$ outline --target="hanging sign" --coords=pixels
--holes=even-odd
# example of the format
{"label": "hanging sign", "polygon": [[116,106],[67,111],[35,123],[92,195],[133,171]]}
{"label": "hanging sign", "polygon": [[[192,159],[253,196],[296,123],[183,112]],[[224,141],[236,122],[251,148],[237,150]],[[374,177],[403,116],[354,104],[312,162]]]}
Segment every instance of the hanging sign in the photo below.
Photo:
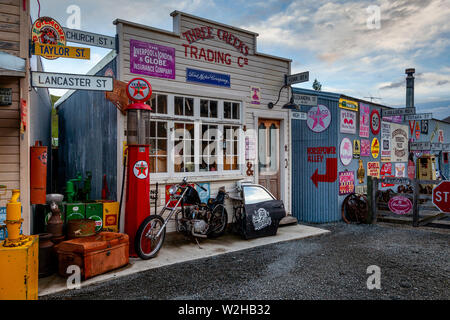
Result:
{"label": "hanging sign", "polygon": [[360,125],[359,129],[359,133],[360,137],[368,138],[369,137],[369,133],[370,113],[370,109],[369,105],[366,104],[361,102],[360,105],[360,120],[359,125]]}
{"label": "hanging sign", "polygon": [[392,143],[391,148],[391,162],[408,162],[408,135],[407,126],[391,123],[391,139]]}
{"label": "hanging sign", "polygon": [[406,164],[404,163],[396,163],[395,166],[395,177],[406,177]]}
{"label": "hanging sign", "polygon": [[432,113],[424,113],[422,114],[406,115],[404,116],[404,120],[406,121],[417,120],[415,121],[424,120],[428,120],[432,119]]}
{"label": "hanging sign", "polygon": [[226,74],[223,74],[212,72],[201,70],[186,68],[186,81],[189,82],[211,85],[222,87],[231,87],[230,79],[230,75]]}
{"label": "hanging sign", "polygon": [[353,101],[342,98],[340,98],[339,101],[339,107],[345,109],[347,109],[353,111],[358,111],[358,102]]}
{"label": "hanging sign", "polygon": [[175,49],[173,48],[151,43],[130,39],[130,73],[145,75],[155,77],[171,79],[175,79]]}
{"label": "hanging sign", "polygon": [[378,162],[367,162],[367,176],[370,176],[378,178],[380,177],[380,163]]}
{"label": "hanging sign", "polygon": [[257,87],[251,86],[250,90],[251,104],[258,105],[260,104],[261,100],[261,91],[259,87]]}
{"label": "hanging sign", "polygon": [[388,205],[389,209],[393,212],[400,215],[406,214],[410,212],[412,208],[412,204],[409,198],[402,196],[394,196],[389,200]]}
{"label": "hanging sign", "polygon": [[344,110],[340,110],[340,132],[342,133],[346,133],[355,134],[356,132],[356,112]]}
{"label": "hanging sign", "polygon": [[54,45],[46,44],[34,43],[33,50],[33,54],[45,57],[50,56],[56,58],[69,58],[89,60],[90,58],[90,48],[73,47],[69,46]]}
{"label": "hanging sign", "polygon": [[374,109],[375,110],[372,110],[370,117],[370,122],[371,130],[374,135],[376,135],[379,133],[380,129],[380,123],[381,119],[378,110]]}
{"label": "hanging sign", "polygon": [[142,103],[146,101],[151,98],[152,92],[152,88],[149,82],[143,78],[133,78],[135,79],[131,79],[127,85],[127,89],[126,92],[129,99],[134,101],[135,102]]}
{"label": "hanging sign", "polygon": [[316,106],[317,104],[317,96],[310,95],[298,94],[294,93],[293,95],[294,101],[295,104],[300,105]]}
{"label": "hanging sign", "polygon": [[380,148],[379,140],[377,138],[373,138],[371,145],[371,151],[372,157],[376,159],[376,157],[377,159],[379,154]]}
{"label": "hanging sign", "polygon": [[424,134],[428,134],[428,120],[421,120],[421,133]]}
{"label": "hanging sign", "polygon": [[364,156],[370,156],[370,152],[371,146],[370,140],[366,139],[361,139],[361,157]]}
{"label": "hanging sign", "polygon": [[343,195],[353,193],[355,189],[354,176],[354,172],[352,171],[345,171],[343,172],[339,172],[339,195]]}
{"label": "hanging sign", "polygon": [[316,133],[319,133],[327,129],[331,121],[331,113],[327,107],[323,105],[316,105],[318,106],[311,107],[307,115],[307,125],[309,129]]}
{"label": "hanging sign", "polygon": [[66,41],[71,42],[83,44],[110,49],[116,49],[116,41],[115,37],[108,36],[79,30],[66,28],[63,28],[66,36]]}
{"label": "hanging sign", "polygon": [[[64,30],[58,22],[52,18],[48,17],[38,17],[33,24],[31,31],[31,38],[33,43],[46,44],[58,46],[66,46],[66,36]],[[54,56],[49,53],[45,55],[41,55],[45,58],[51,60],[59,57]]]}
{"label": "hanging sign", "polygon": [[31,81],[32,79],[32,86],[36,87],[53,88],[59,89],[84,90],[109,91],[113,90],[113,77],[96,76],[73,74],[56,73],[38,72],[31,72],[32,74]]}
{"label": "hanging sign", "polygon": [[[392,173],[392,164],[391,162],[387,162],[382,164],[380,172],[381,179],[387,178],[390,177],[394,177],[394,175]],[[383,183],[382,182],[381,187],[390,187],[395,185],[393,184]]]}
{"label": "hanging sign", "polygon": [[352,160],[353,154],[352,146],[352,142],[347,138],[343,138],[340,145],[340,159],[343,165],[346,166],[350,164]]}
{"label": "hanging sign", "polygon": [[381,161],[384,162],[390,162],[391,158],[391,149],[390,128],[390,123],[382,121],[381,124]]}
{"label": "hanging sign", "polygon": [[0,88],[0,106],[7,106],[12,104],[12,88]]}
{"label": "hanging sign", "polygon": [[359,159],[360,157],[360,140],[356,139],[354,140],[353,141],[353,158],[355,159]]}

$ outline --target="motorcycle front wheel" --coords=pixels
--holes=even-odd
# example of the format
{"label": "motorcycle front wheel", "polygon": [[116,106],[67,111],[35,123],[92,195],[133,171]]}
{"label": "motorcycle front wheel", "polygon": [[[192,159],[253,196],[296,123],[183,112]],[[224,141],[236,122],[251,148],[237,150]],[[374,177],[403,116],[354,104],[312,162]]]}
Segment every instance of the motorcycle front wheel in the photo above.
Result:
{"label": "motorcycle front wheel", "polygon": [[164,224],[164,220],[158,215],[150,215],[140,225],[136,234],[134,244],[136,253],[141,259],[146,260],[155,257],[158,253],[164,241],[165,237],[166,229],[164,228],[159,236],[160,237],[156,237],[158,233],[161,229]]}

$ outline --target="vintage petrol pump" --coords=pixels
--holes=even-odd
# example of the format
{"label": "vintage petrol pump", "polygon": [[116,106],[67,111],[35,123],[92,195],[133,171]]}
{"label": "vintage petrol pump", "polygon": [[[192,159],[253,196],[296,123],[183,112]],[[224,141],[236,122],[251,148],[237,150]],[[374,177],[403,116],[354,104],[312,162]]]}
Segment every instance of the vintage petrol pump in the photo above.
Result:
{"label": "vintage petrol pump", "polygon": [[134,248],[134,238],[138,228],[141,223],[150,213],[150,189],[149,166],[149,145],[145,145],[145,129],[149,122],[151,107],[144,103],[151,97],[152,91],[150,83],[142,78],[134,78],[127,84],[127,95],[134,102],[127,107],[127,130],[128,160],[127,177],[125,227],[125,233],[128,234],[130,246],[129,255],[133,257],[137,257]]}

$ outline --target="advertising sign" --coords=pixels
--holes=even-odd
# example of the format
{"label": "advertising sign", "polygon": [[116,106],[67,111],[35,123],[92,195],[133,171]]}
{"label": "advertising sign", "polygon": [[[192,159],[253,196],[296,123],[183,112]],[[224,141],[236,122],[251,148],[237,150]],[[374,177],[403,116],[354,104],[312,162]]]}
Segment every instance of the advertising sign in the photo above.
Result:
{"label": "advertising sign", "polygon": [[361,139],[361,157],[366,156],[370,156],[370,152],[371,146],[370,140],[366,139]]}
{"label": "advertising sign", "polygon": [[162,78],[175,79],[175,48],[168,47],[151,43],[130,39],[130,73],[145,75]]}
{"label": "advertising sign", "polygon": [[348,138],[343,138],[340,145],[340,158],[343,165],[346,166],[350,164],[352,160],[353,156],[352,143]]}
{"label": "advertising sign", "polygon": [[343,195],[353,193],[355,189],[354,176],[354,172],[352,171],[345,171],[343,172],[339,172],[339,195]]}
{"label": "advertising sign", "polygon": [[388,205],[390,210],[395,213],[401,215],[406,214],[410,212],[412,208],[412,203],[409,198],[402,196],[394,196],[389,200]]}
{"label": "advertising sign", "polygon": [[[40,17],[34,21],[31,31],[31,36],[33,44],[34,43],[46,44],[58,46],[66,46],[66,36],[64,30],[58,22],[52,18],[48,17]],[[42,55],[44,58],[52,60],[58,58],[50,54]]]}
{"label": "advertising sign", "polygon": [[[390,177],[394,177],[394,175],[392,173],[392,164],[391,162],[387,162],[382,164],[380,172],[381,179],[387,178]],[[389,187],[394,186],[394,184],[382,183],[381,182],[381,187]]]}
{"label": "advertising sign", "polygon": [[345,109],[347,109],[353,111],[358,111],[358,102],[353,101],[342,98],[340,98],[339,101],[339,107]]}
{"label": "advertising sign", "polygon": [[318,106],[311,107],[311,108],[308,112],[308,114],[307,125],[309,129],[316,133],[319,133],[327,129],[331,121],[331,113],[327,107],[323,105],[316,105]]}
{"label": "advertising sign", "polygon": [[371,130],[374,135],[376,135],[379,133],[380,129],[380,124],[381,118],[379,113],[378,110],[374,109],[375,110],[372,110],[370,117],[370,122]]}
{"label": "advertising sign", "polygon": [[346,133],[355,134],[356,132],[356,112],[344,110],[340,110],[340,132],[342,133]]}
{"label": "advertising sign", "polygon": [[31,82],[34,87],[54,88],[58,89],[85,90],[108,91],[113,91],[113,77],[97,76],[74,74],[55,73],[39,72],[32,72]]}
{"label": "advertising sign", "polygon": [[404,163],[396,163],[395,166],[395,177],[406,177],[406,164]]}
{"label": "advertising sign", "polygon": [[441,128],[439,131],[438,129],[438,141],[439,143],[443,143],[444,141],[444,132]]}
{"label": "advertising sign", "polygon": [[429,124],[428,120],[421,120],[421,133],[424,134],[428,134],[428,124]]}
{"label": "advertising sign", "polygon": [[371,153],[373,158],[377,159],[380,151],[380,147],[379,140],[377,138],[373,138],[371,145]]}
{"label": "advertising sign", "polygon": [[152,88],[149,82],[143,78],[132,78],[128,83],[126,92],[129,99],[134,101],[135,102],[144,102],[151,98],[152,92]]}
{"label": "advertising sign", "polygon": [[260,87],[251,86],[250,90],[251,104],[258,105],[261,103],[261,92]]}
{"label": "advertising sign", "polygon": [[408,132],[407,126],[391,123],[391,143],[392,141],[391,150],[391,162],[408,162]]}
{"label": "advertising sign", "polygon": [[419,121],[416,121],[415,128],[415,136],[417,140],[419,139],[421,132],[420,128]]}
{"label": "advertising sign", "polygon": [[231,85],[230,79],[230,75],[226,74],[222,74],[208,71],[186,68],[186,81],[189,82],[211,85],[222,87],[230,87]]}
{"label": "advertising sign", "polygon": [[390,129],[390,123],[382,121],[381,124],[381,161],[384,162],[390,162],[391,158],[391,150]]}
{"label": "advertising sign", "polygon": [[356,139],[354,140],[353,141],[353,158],[355,159],[359,159],[360,157],[360,140]]}
{"label": "advertising sign", "polygon": [[369,133],[370,113],[370,109],[369,105],[366,104],[361,102],[360,105],[360,124],[359,133],[360,137],[368,138],[369,137]]}
{"label": "advertising sign", "polygon": [[378,178],[380,177],[380,163],[378,162],[367,162],[367,176],[370,176]]}

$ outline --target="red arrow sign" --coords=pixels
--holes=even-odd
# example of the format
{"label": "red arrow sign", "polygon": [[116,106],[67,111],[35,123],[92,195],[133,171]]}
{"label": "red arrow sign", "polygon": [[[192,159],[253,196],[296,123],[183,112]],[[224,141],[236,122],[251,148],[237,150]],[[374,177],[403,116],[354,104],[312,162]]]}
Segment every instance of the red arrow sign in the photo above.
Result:
{"label": "red arrow sign", "polygon": [[318,174],[318,169],[316,169],[314,173],[311,177],[311,178],[317,189],[318,187],[318,182],[332,182],[336,181],[337,177],[337,158],[327,158],[326,161],[326,173],[322,175],[323,174]]}
{"label": "red arrow sign", "polygon": [[432,200],[433,204],[442,212],[450,212],[450,181],[442,181],[438,186],[433,189]]}

